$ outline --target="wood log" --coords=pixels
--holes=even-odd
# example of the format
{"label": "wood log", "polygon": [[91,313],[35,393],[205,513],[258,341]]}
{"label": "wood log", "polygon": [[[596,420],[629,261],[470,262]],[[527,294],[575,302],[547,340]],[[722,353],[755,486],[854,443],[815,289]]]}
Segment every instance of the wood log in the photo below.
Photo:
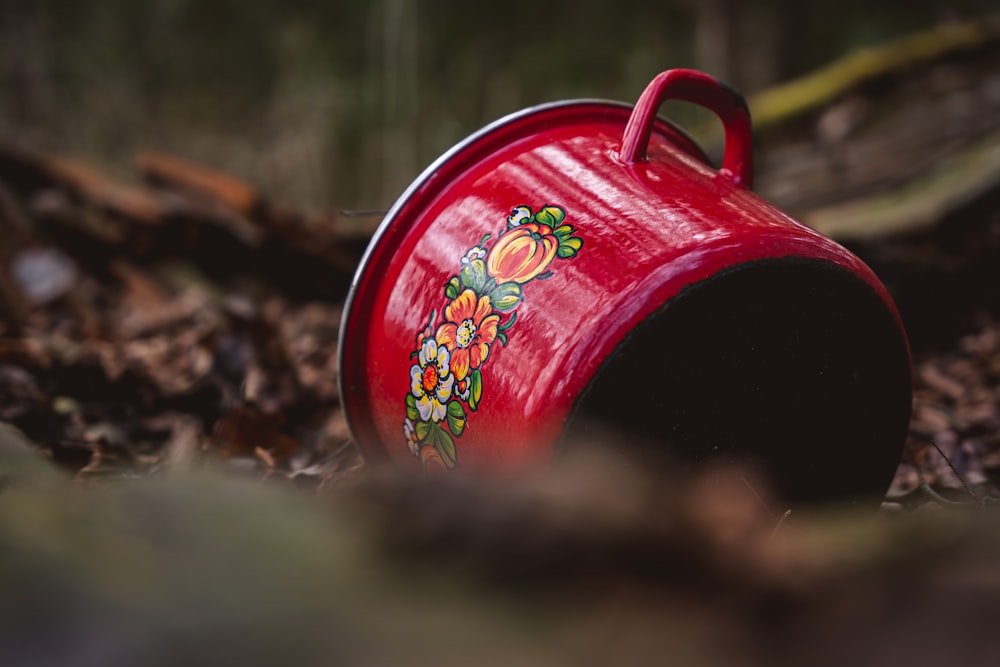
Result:
{"label": "wood log", "polygon": [[82,161],[65,157],[50,157],[43,161],[45,170],[55,182],[64,186],[85,200],[97,206],[121,215],[132,221],[152,225],[161,225],[166,216],[166,208],[161,200],[152,192],[142,186],[130,185],[114,179],[91,165]]}
{"label": "wood log", "polygon": [[974,21],[950,23],[874,47],[857,50],[805,76],[763,91],[751,97],[749,101],[756,129],[760,130],[783,123],[829,104],[849,91],[857,89],[866,83],[902,70],[934,61],[960,52],[974,50],[1000,40],[1000,17],[991,17]]}
{"label": "wood log", "polygon": [[825,234],[847,241],[855,241],[898,233],[924,230],[944,219],[950,212],[970,205],[979,198],[994,192],[1000,185],[1000,133],[994,133],[982,141],[958,154],[939,161],[929,172],[904,183],[893,189],[806,211],[802,217],[802,221]]}
{"label": "wood log", "polygon": [[764,198],[822,232],[845,240],[864,238],[868,240],[931,227],[960,209],[968,208],[1000,187],[1000,150],[995,150],[1000,126],[1000,19],[986,19],[975,22],[952,24],[852,54],[806,77],[758,94],[749,100],[755,128],[756,191]]}
{"label": "wood log", "polygon": [[160,153],[147,151],[139,153],[135,158],[135,166],[144,179],[157,186],[221,202],[243,215],[253,218],[264,203],[264,197],[256,188],[232,176],[177,157]]}

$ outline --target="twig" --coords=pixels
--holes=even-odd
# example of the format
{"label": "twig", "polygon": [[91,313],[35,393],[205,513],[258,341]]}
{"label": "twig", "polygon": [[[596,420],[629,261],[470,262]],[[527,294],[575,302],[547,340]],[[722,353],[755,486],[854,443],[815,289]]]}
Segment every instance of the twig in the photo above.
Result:
{"label": "twig", "polygon": [[770,517],[776,521],[780,521],[779,517],[775,513],[761,495],[745,477],[741,476],[740,478],[757,499],[762,507],[763,507]]}
{"label": "twig", "polygon": [[927,440],[941,456],[959,480],[969,495],[978,502],[982,502],[982,499],[975,493],[963,474],[958,471],[958,470],[939,446],[933,439],[929,438]]}
{"label": "twig", "polygon": [[962,509],[974,506],[973,504],[965,502],[949,500],[937,492],[929,485],[925,482],[921,482],[916,490],[927,496],[930,500],[943,507]]}
{"label": "twig", "polygon": [[768,514],[776,523],[768,539],[769,542],[773,540],[779,531],[785,523],[787,518],[791,515],[792,510],[790,508],[785,510],[779,518],[765,500],[750,483],[746,478],[741,476],[740,478],[751,491]]}
{"label": "twig", "polygon": [[785,510],[772,531],[768,539],[768,543],[769,542],[773,541],[781,528],[784,524],[786,520],[791,514],[792,510],[790,508]]}
{"label": "twig", "polygon": [[351,218],[356,217],[370,217],[383,216],[387,214],[388,210],[372,209],[365,209],[363,210],[340,210],[340,216]]}

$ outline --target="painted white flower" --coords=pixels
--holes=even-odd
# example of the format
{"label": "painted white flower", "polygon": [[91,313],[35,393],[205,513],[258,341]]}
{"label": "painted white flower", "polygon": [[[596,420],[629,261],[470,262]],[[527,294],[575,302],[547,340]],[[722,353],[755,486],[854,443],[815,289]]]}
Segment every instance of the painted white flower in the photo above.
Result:
{"label": "painted white flower", "polygon": [[447,416],[446,404],[451,396],[455,379],[450,370],[450,354],[446,346],[439,346],[435,338],[425,338],[422,343],[418,356],[418,363],[410,367],[411,391],[416,400],[416,407],[422,421],[440,422]]}
{"label": "painted white flower", "polygon": [[486,255],[488,251],[484,248],[479,246],[475,246],[469,250],[461,260],[461,265],[465,266],[477,259],[483,259]]}
{"label": "painted white flower", "polygon": [[526,206],[519,206],[514,208],[511,214],[507,219],[508,227],[516,227],[529,220],[532,216],[532,212],[530,208]]}
{"label": "painted white flower", "polygon": [[406,417],[403,427],[405,437],[410,451],[415,457],[419,457],[419,453],[420,445],[417,438],[413,421]]}

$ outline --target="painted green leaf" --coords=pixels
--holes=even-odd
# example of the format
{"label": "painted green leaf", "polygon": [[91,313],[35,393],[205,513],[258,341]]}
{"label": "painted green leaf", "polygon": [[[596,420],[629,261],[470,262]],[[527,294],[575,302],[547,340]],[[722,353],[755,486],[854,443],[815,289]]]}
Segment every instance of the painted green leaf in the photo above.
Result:
{"label": "painted green leaf", "polygon": [[446,413],[450,416],[460,416],[464,417],[465,413],[463,408],[460,402],[456,400],[451,400],[446,406]]}
{"label": "painted green leaf", "polygon": [[461,281],[464,286],[481,294],[488,278],[486,263],[481,259],[475,259],[461,269],[460,275]]}
{"label": "painted green leaf", "polygon": [[514,309],[522,299],[522,289],[520,284],[513,282],[506,282],[496,286],[489,294],[492,305],[500,312],[508,312]]}
{"label": "painted green leaf", "polygon": [[457,452],[454,440],[444,429],[438,427],[434,440],[433,445],[441,457],[446,467],[453,468],[457,465]]}
{"label": "painted green leaf", "polygon": [[406,408],[406,417],[414,421],[419,420],[419,412],[416,407],[415,402],[415,398],[412,393],[408,393],[405,400]]}
{"label": "painted green leaf", "polygon": [[582,246],[584,241],[579,237],[572,237],[561,241],[560,242],[557,251],[557,256],[561,258],[566,258],[575,256]]}
{"label": "painted green leaf", "polygon": [[427,441],[427,436],[431,433],[432,423],[430,422],[419,421],[415,425],[415,431],[418,441],[423,442]]}
{"label": "painted green leaf", "polygon": [[461,285],[457,276],[455,276],[450,279],[445,288],[445,294],[446,298],[453,299],[457,297],[461,290]]}
{"label": "painted green leaf", "polygon": [[470,410],[476,411],[481,400],[483,387],[482,376],[480,369],[475,369],[469,374],[470,392],[469,400],[468,402]]}
{"label": "painted green leaf", "polygon": [[491,234],[486,233],[481,239],[478,245],[481,247],[491,238]]}
{"label": "painted green leaf", "polygon": [[560,207],[554,206],[545,206],[535,214],[535,220],[537,223],[547,225],[554,228],[562,222],[565,217],[565,212]]}
{"label": "painted green leaf", "polygon": [[502,345],[506,346],[508,342],[508,337],[505,331],[498,331],[497,336],[497,340],[501,342]]}
{"label": "painted green leaf", "polygon": [[498,329],[501,331],[505,331],[509,329],[513,326],[516,321],[517,317],[517,313],[513,312],[505,322],[499,325]]}
{"label": "painted green leaf", "polygon": [[447,406],[447,418],[450,431],[457,437],[460,437],[465,428],[467,419],[465,411],[460,402],[456,400],[451,400]]}
{"label": "painted green leaf", "polygon": [[571,225],[563,225],[554,229],[553,234],[558,237],[561,241],[573,235],[574,229]]}
{"label": "painted green leaf", "polygon": [[443,432],[443,428],[436,422],[425,422],[428,426],[428,436],[426,442],[429,445],[436,448],[438,439]]}

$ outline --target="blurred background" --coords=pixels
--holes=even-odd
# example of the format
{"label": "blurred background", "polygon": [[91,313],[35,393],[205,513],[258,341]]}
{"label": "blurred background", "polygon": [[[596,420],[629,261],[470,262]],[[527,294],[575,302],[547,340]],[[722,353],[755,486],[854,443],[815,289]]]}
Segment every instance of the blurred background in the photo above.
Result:
{"label": "blurred background", "polygon": [[145,148],[168,152],[245,177],[280,200],[325,209],[385,209],[426,164],[461,138],[503,114],[546,101],[584,97],[633,101],[656,72],[673,67],[697,67],[731,82],[747,94],[807,72],[852,50],[943,23],[1000,10],[997,0],[896,0],[874,3],[864,0],[756,0],[637,0],[580,4],[566,0],[476,3],[447,0],[290,0],[92,0],[83,4],[58,0],[0,0],[0,138],[32,150],[83,155],[113,172],[127,172],[133,152]]}

